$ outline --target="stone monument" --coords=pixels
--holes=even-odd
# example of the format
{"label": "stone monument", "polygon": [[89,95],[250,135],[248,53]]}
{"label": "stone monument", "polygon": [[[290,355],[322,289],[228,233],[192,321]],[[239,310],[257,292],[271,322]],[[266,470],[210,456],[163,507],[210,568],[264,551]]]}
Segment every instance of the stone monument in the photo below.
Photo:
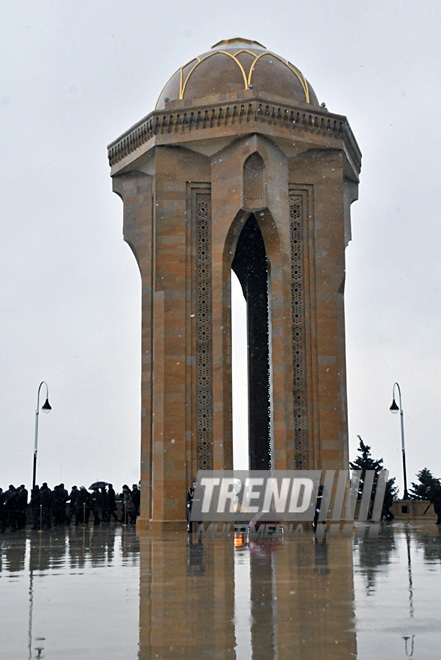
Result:
{"label": "stone monument", "polygon": [[231,270],[238,275],[247,304],[250,469],[340,469],[348,466],[344,307],[345,249],[351,237],[350,204],[357,199],[361,154],[347,119],[320,105],[310,84],[297,67],[253,40],[234,38],[215,43],[212,49],[180,67],[164,86],[154,111],[119,137],[108,148],[114,190],[124,202],[124,238],[135,253],[142,279],[142,324],[141,505],[140,528],[184,527],[186,487],[199,469],[232,469]]}

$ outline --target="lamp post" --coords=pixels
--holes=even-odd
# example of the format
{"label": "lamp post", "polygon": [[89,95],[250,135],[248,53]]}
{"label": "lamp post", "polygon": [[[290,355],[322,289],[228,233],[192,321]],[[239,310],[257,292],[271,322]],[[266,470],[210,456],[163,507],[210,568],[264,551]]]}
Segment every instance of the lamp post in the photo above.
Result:
{"label": "lamp post", "polygon": [[43,412],[48,413],[52,409],[48,397],[49,395],[48,390],[48,386],[46,382],[42,381],[39,386],[38,390],[37,401],[36,415],[35,424],[35,442],[34,447],[33,470],[33,483],[32,488],[34,489],[36,481],[37,452],[38,450],[38,427],[40,404],[40,394],[41,388],[44,384],[46,388],[46,400],[41,409]]}
{"label": "lamp post", "polygon": [[[399,410],[401,421],[401,432],[402,454],[403,467],[404,487],[404,494],[403,499],[408,500],[407,480],[406,467],[405,447],[404,432],[404,421],[402,405],[401,392],[399,384],[395,381],[393,388],[393,399],[392,404],[390,407],[390,411],[395,415]],[[395,400],[395,392],[396,388],[398,390],[399,398],[399,407]]]}

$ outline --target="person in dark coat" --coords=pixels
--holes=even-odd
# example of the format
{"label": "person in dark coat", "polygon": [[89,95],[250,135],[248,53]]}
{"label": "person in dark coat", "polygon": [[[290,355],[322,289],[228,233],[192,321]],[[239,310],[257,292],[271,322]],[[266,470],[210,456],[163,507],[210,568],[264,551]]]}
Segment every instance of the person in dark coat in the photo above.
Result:
{"label": "person in dark coat", "polygon": [[196,480],[197,479],[193,478],[191,487],[187,488],[186,499],[186,508],[187,528],[187,532],[191,533],[192,529],[191,521],[190,521],[192,505],[193,505],[194,493],[196,485]]}
{"label": "person in dark coat", "polygon": [[89,494],[86,489],[85,486],[81,486],[79,492],[78,499],[77,497],[75,516],[76,514],[76,526],[80,521],[83,525],[88,522],[90,513],[90,498]]}
{"label": "person in dark coat", "polygon": [[390,511],[393,501],[393,495],[388,488],[386,491],[383,502],[381,514],[381,520],[385,519],[387,522],[391,522],[395,518],[394,514]]}
{"label": "person in dark coat", "polygon": [[28,492],[26,489],[24,484],[21,484],[17,492],[17,525],[18,529],[24,529],[26,526],[26,518],[28,498]]}
{"label": "person in dark coat", "polygon": [[132,488],[131,495],[135,510],[135,516],[139,516],[140,502],[140,490],[139,490],[137,485],[133,483]]}
{"label": "person in dark coat", "polygon": [[111,516],[115,522],[118,522],[118,519],[116,511],[117,510],[116,501],[116,495],[112,484],[109,483],[107,493],[107,509],[108,507],[109,522]]}
{"label": "person in dark coat", "polygon": [[79,491],[76,485],[73,485],[68,499],[69,499],[68,512],[67,519],[66,521],[69,526],[74,515],[75,515],[77,525],[79,521],[79,513],[77,505],[77,501],[79,497]]}
{"label": "person in dark coat", "polygon": [[120,521],[126,524],[130,522],[130,523],[134,524],[136,521],[136,516],[134,504],[133,504],[131,492],[128,485],[124,484],[122,488],[122,516]]}
{"label": "person in dark coat", "polygon": [[[101,521],[100,517],[101,511],[101,496],[97,487],[96,486],[92,489],[92,493],[90,495],[90,505],[89,514],[91,510],[94,516],[94,526],[99,525]],[[89,515],[86,515],[86,523],[89,519]]]}
{"label": "person in dark coat", "polygon": [[40,529],[40,522],[41,518],[40,513],[41,497],[39,485],[35,485],[31,492],[31,499],[32,521],[32,529],[36,530]]}
{"label": "person in dark coat", "polygon": [[43,529],[47,529],[51,528],[52,504],[52,492],[48,486],[47,482],[44,482],[40,490],[41,503],[42,507],[42,513]]}
{"label": "person in dark coat", "polygon": [[54,525],[63,524],[65,521],[65,514],[66,496],[63,484],[55,486],[52,495],[53,519]]}
{"label": "person in dark coat", "polygon": [[69,499],[69,494],[63,483],[62,482],[59,486],[61,494],[60,499],[61,501],[61,498],[63,502],[62,509],[63,507],[62,517],[62,521],[61,518],[61,510],[60,513],[60,522],[65,523],[66,521],[66,505]]}
{"label": "person in dark coat", "polygon": [[17,530],[17,515],[18,509],[17,502],[18,498],[17,495],[17,491],[14,486],[10,484],[8,489],[5,493],[5,498],[6,520],[6,525],[10,527],[12,532]]}
{"label": "person in dark coat", "polygon": [[4,532],[6,529],[7,518],[6,514],[5,501],[5,495],[2,488],[0,488],[0,532]]}
{"label": "person in dark coat", "polygon": [[322,502],[324,495],[324,486],[321,482],[318,487],[316,504],[314,514],[313,523],[313,527],[315,533],[318,525],[318,521],[322,504]]}
{"label": "person in dark coat", "polygon": [[109,522],[110,519],[108,511],[108,497],[105,485],[100,488],[100,501],[101,513],[102,521],[105,522]]}
{"label": "person in dark coat", "polygon": [[438,486],[433,489],[430,499],[430,502],[433,504],[435,512],[437,516],[437,520],[436,524],[439,525],[441,524],[441,487]]}

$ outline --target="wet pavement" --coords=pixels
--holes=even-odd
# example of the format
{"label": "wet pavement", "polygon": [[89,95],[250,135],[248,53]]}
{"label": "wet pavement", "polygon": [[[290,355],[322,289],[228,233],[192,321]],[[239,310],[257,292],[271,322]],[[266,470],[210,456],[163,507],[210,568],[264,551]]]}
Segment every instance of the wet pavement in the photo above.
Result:
{"label": "wet pavement", "polygon": [[60,528],[45,531],[7,532],[0,537],[0,658],[15,658],[119,660],[161,658],[292,658],[344,660],[348,658],[439,658],[441,654],[441,536],[433,523],[398,523],[382,526],[379,538],[334,538],[314,540],[311,533],[251,543],[246,537],[232,534],[229,538],[188,538],[186,533],[170,533],[160,536],[137,535],[132,527],[115,526]]}

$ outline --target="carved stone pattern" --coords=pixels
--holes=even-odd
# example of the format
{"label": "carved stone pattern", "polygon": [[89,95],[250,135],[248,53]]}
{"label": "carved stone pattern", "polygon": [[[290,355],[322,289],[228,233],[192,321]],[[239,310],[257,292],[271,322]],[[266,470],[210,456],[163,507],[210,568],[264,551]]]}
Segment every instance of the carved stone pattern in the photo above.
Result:
{"label": "carved stone pattern", "polygon": [[290,258],[291,280],[291,307],[292,329],[293,375],[293,398],[295,457],[295,469],[309,469],[309,456],[307,418],[307,387],[306,364],[305,319],[304,288],[304,240],[303,235],[304,213],[304,203],[302,195],[290,194]]}
{"label": "carved stone pattern", "polygon": [[173,112],[156,111],[151,113],[119,138],[108,146],[108,158],[111,166],[117,163],[156,135],[189,133],[193,131],[216,129],[221,126],[230,126],[236,124],[270,124],[286,128],[290,134],[313,133],[344,140],[347,150],[359,170],[361,166],[361,154],[346,117],[329,113],[328,111],[317,109],[313,111],[298,108],[289,104],[277,104],[265,103],[256,98],[247,102],[228,105],[222,104],[211,104],[207,107],[203,107]]}
{"label": "carved stone pattern", "polygon": [[212,469],[212,444],[213,422],[212,397],[212,343],[211,330],[212,316],[211,309],[212,305],[211,294],[211,195],[206,193],[196,193],[196,338],[196,399],[197,421],[197,459],[198,469]]}

